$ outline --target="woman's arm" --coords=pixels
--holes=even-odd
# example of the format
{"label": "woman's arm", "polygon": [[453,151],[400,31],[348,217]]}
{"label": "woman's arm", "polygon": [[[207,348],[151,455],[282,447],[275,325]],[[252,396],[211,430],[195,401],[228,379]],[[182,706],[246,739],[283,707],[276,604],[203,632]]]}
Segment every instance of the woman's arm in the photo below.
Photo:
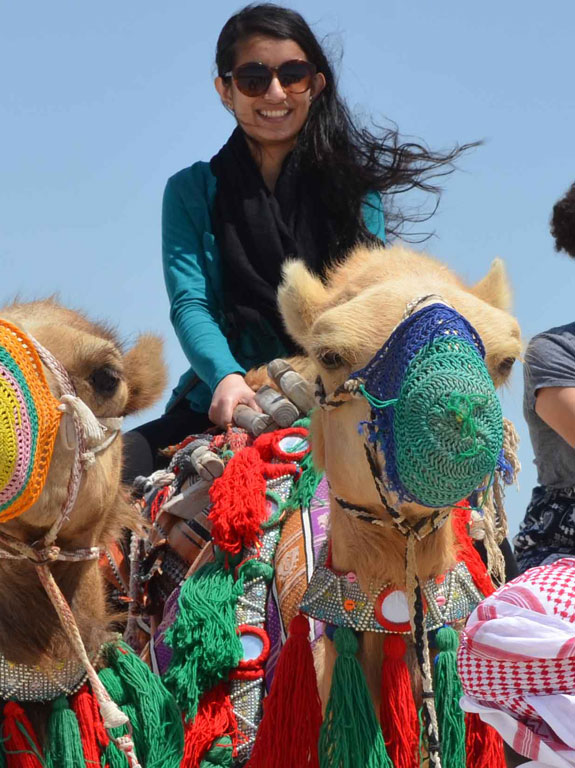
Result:
{"label": "woman's arm", "polygon": [[575,448],[575,387],[560,387],[545,387],[538,390],[536,395],[535,410],[538,416],[567,442],[570,446]]}
{"label": "woman's arm", "polygon": [[385,219],[381,196],[374,192],[369,192],[365,198],[362,207],[362,213],[365,225],[370,232],[377,237],[384,243],[386,242],[385,225]]}
{"label": "woman's arm", "polygon": [[213,394],[209,415],[211,420],[223,427],[231,421],[233,410],[239,401],[255,406],[254,394],[243,380],[244,369],[235,359],[217,320],[218,306],[207,274],[204,243],[207,201],[204,190],[193,190],[198,203],[190,207],[184,204],[178,182],[173,178],[168,181],[164,194],[162,217],[162,239],[164,275],[170,303],[170,317],[182,348],[194,371],[208,386]]}

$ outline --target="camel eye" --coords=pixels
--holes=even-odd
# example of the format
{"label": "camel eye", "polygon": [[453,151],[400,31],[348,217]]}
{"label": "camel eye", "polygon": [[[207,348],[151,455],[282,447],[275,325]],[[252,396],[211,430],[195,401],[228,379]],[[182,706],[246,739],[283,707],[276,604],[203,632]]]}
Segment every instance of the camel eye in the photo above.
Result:
{"label": "camel eye", "polygon": [[498,367],[498,371],[500,374],[505,376],[509,374],[515,362],[516,358],[512,357],[507,357],[500,363]]}
{"label": "camel eye", "polygon": [[105,366],[97,369],[89,376],[89,380],[97,394],[107,397],[111,397],[115,392],[121,379],[120,373],[115,369],[109,366]]}
{"label": "camel eye", "polygon": [[336,352],[332,350],[326,350],[318,355],[318,358],[321,365],[328,369],[336,369],[345,365],[346,362],[344,358]]}

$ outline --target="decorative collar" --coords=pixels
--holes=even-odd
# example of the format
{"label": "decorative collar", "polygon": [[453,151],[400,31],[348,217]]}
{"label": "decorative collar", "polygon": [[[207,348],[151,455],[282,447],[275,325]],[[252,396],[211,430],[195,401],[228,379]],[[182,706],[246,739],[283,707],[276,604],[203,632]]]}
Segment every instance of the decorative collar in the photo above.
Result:
{"label": "decorative collar", "polygon": [[[50,667],[46,668],[11,662],[0,653],[0,700],[15,700],[19,702],[46,702],[51,701],[61,695],[71,696],[79,690],[87,678],[87,672],[82,661],[74,658],[61,662],[54,661]],[[93,655],[92,664],[96,665],[100,659],[106,643]]]}
{"label": "decorative collar", "polygon": [[[355,573],[337,573],[327,565],[327,543],[322,550],[300,606],[301,611],[311,617],[337,627],[347,627],[360,632],[366,631],[384,633],[411,634],[408,603],[406,592],[389,583],[377,586],[367,594],[361,588]],[[466,619],[484,597],[475,585],[465,563],[459,562],[442,577],[428,580],[422,587],[425,606],[424,626],[426,631],[434,630],[444,625]]]}

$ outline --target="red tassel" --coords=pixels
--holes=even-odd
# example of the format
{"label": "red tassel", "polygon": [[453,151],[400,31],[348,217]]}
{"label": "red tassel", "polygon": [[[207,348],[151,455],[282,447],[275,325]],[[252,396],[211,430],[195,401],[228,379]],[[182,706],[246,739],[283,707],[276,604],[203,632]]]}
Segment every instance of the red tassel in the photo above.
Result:
{"label": "red tassel", "polygon": [[103,724],[96,699],[86,683],[71,700],[71,707],[75,714],[79,725],[82,744],[84,755],[87,765],[100,765],[101,755],[109,742],[109,738]]}
{"label": "red tassel", "polygon": [[263,472],[264,464],[256,448],[247,447],[235,455],[228,463],[222,476],[214,480],[210,489],[210,498],[213,506],[208,518],[212,523],[212,538],[215,544],[228,553],[235,554],[241,551],[242,547],[254,545],[258,539],[261,531],[261,524],[266,518],[266,483]]}
{"label": "red tassel", "polygon": [[185,722],[185,731],[184,754],[179,768],[199,768],[204,755],[212,746],[213,742],[217,739],[227,735],[231,736],[234,753],[238,739],[238,726],[229,695],[226,690],[225,684],[220,684],[203,696],[200,702],[196,716],[193,721]]}
{"label": "red tassel", "polygon": [[413,695],[409,671],[405,661],[406,643],[401,635],[387,634],[384,639],[383,647],[385,655],[382,666],[380,720],[388,753],[395,768],[419,768],[419,724],[417,710]]}
{"label": "red tassel", "polygon": [[477,713],[466,713],[465,717],[466,731],[466,768],[506,768],[506,762],[503,741],[497,731],[483,721]]}
{"label": "red tassel", "polygon": [[299,765],[308,768],[319,768],[318,747],[319,733],[322,720],[321,705],[309,637],[309,622],[303,615],[296,615],[289,625],[289,636],[279,658],[270,693],[264,701],[264,712],[251,756],[246,768],[292,768]]}
{"label": "red tassel", "polygon": [[42,768],[44,763],[36,755],[42,756],[37,737],[29,720],[21,706],[14,702],[7,702],[4,707],[3,714],[3,720],[1,732],[6,759],[6,768]]}
{"label": "red tassel", "polygon": [[155,521],[160,511],[171,492],[172,488],[168,485],[159,490],[156,494],[154,498],[150,507],[150,519],[152,523]]}
{"label": "red tassel", "polygon": [[[468,527],[471,517],[471,512],[467,507],[456,505],[451,516],[453,529],[455,535],[457,551],[457,559],[465,563],[474,582],[478,590],[486,597],[494,592],[495,589],[486,567],[473,543],[468,531]],[[462,506],[466,502],[460,502]]]}

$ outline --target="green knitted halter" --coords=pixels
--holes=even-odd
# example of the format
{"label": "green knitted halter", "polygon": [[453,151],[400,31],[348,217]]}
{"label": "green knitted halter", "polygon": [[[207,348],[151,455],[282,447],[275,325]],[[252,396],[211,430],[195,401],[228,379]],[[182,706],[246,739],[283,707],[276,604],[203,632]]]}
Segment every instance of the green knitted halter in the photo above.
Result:
{"label": "green knitted halter", "polygon": [[493,473],[503,442],[503,425],[501,407],[492,382],[484,363],[474,347],[466,341],[444,335],[419,351],[407,369],[395,408],[394,424],[397,470],[402,484],[426,506],[436,507],[456,503],[464,498]]}
{"label": "green knitted halter", "polygon": [[398,495],[399,501],[415,502],[430,507],[439,508],[451,506],[466,498],[491,478],[499,459],[503,443],[503,422],[500,404],[483,359],[485,351],[479,335],[466,319],[452,308],[441,304],[432,304],[407,317],[394,331],[384,346],[363,369],[352,374],[346,388],[351,384],[371,405],[371,419],[363,424],[370,442],[379,445],[385,457],[386,487]]}

